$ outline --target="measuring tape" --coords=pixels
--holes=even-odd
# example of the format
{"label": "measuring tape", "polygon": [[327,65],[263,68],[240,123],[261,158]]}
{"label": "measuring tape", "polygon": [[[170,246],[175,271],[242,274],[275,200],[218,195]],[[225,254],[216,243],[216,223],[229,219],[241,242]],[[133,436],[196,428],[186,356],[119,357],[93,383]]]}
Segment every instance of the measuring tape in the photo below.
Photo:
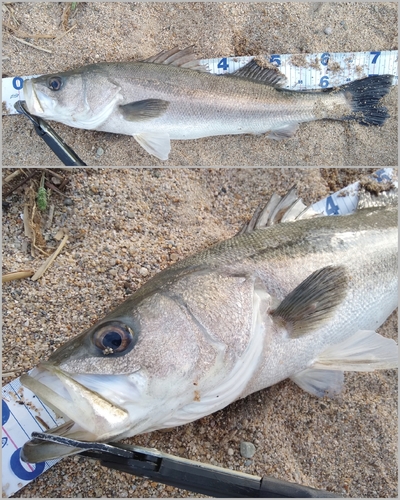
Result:
{"label": "measuring tape", "polygon": [[[287,82],[284,88],[292,90],[313,90],[330,88],[339,86],[349,82],[370,76],[387,74],[395,76],[393,84],[398,84],[398,50],[391,51],[378,51],[343,53],[331,53],[327,52],[312,54],[272,54],[265,59],[287,77]],[[17,76],[13,78],[3,78],[2,83],[3,114],[17,114],[14,105],[17,100],[24,100],[23,91],[23,81],[40,75],[33,76]],[[251,56],[244,57],[228,57],[199,60],[203,64],[207,65],[211,73],[219,75],[233,73],[255,58]]]}
{"label": "measuring tape", "polygon": [[[9,497],[60,460],[56,460],[35,464],[29,464],[20,461],[20,451],[22,447],[30,438],[32,432],[46,432],[47,429],[60,425],[64,422],[62,418],[56,416],[54,412],[29,390],[22,386],[19,377],[2,388],[2,424],[3,428],[2,447],[2,459],[3,496]],[[355,212],[359,197],[360,182],[356,182],[312,205],[312,209],[327,216],[336,215],[346,215]],[[397,188],[398,184],[393,168],[385,168],[377,171],[373,177],[377,182],[392,181]]]}

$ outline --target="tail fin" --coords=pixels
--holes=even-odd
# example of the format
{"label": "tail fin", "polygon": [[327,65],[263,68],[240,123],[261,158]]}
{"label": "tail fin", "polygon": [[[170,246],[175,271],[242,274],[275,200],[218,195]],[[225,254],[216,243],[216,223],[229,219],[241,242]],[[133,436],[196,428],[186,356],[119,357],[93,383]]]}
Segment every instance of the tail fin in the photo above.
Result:
{"label": "tail fin", "polygon": [[382,125],[390,115],[385,107],[379,105],[379,101],[389,92],[393,81],[393,75],[375,75],[359,80],[355,81],[340,87],[340,91],[344,93],[352,109],[352,114],[343,118],[345,120],[356,120],[363,125]]}

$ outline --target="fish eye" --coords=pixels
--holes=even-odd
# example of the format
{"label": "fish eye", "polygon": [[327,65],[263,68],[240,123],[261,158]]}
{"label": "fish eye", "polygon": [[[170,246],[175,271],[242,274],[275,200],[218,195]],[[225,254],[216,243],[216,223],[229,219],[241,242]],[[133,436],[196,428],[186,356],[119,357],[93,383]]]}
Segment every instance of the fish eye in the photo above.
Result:
{"label": "fish eye", "polygon": [[116,354],[125,352],[128,348],[132,346],[134,338],[134,333],[131,328],[124,324],[119,322],[112,322],[101,327],[93,333],[92,340],[95,346],[102,351],[104,355]]}
{"label": "fish eye", "polygon": [[62,86],[62,81],[61,77],[55,76],[54,77],[50,77],[48,80],[48,85],[49,89],[56,91],[60,90],[60,89]]}

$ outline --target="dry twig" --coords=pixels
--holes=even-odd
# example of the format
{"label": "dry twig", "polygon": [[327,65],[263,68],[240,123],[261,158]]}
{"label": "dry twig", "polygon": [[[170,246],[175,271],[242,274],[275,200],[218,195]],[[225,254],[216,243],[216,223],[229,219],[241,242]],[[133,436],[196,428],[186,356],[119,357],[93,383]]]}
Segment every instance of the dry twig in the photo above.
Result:
{"label": "dry twig", "polygon": [[17,271],[9,273],[2,275],[2,283],[3,283],[19,279],[21,279],[33,276],[34,272],[33,270],[23,270],[21,271]]}
{"label": "dry twig", "polygon": [[32,278],[33,281],[35,281],[41,277],[52,264],[65,245],[68,239],[68,234],[65,234],[64,238],[63,239],[57,249],[42,265],[34,275]]}
{"label": "dry twig", "polygon": [[14,32],[15,35],[22,38],[39,39],[53,39],[57,37],[57,35],[45,34],[31,34],[19,31],[16,28],[9,24],[4,21],[1,23],[7,28]]}
{"label": "dry twig", "polygon": [[11,35],[12,37],[21,43],[25,44],[38,50],[39,50],[52,54],[52,51],[34,45],[19,38],[14,36],[15,35]]}

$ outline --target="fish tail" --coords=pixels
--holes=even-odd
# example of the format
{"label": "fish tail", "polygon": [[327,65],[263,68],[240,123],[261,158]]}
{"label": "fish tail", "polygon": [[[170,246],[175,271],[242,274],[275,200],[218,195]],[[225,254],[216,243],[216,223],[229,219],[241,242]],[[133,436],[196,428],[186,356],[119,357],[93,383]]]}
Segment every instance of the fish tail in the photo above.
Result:
{"label": "fish tail", "polygon": [[352,114],[342,118],[342,120],[357,120],[360,124],[368,126],[371,125],[383,125],[386,120],[390,116],[386,107],[379,105],[380,101],[384,96],[388,94],[393,83],[393,75],[375,75],[359,80],[355,81],[340,87],[340,92],[343,92],[346,99],[352,110]]}

